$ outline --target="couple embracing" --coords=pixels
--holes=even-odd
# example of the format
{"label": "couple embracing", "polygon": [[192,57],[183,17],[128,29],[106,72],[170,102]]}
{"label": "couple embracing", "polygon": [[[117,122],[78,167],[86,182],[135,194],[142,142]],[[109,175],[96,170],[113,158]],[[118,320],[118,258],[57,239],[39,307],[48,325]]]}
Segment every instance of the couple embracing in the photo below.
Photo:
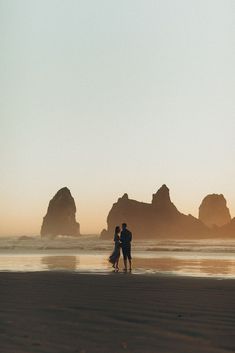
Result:
{"label": "couple embracing", "polygon": [[111,262],[112,263],[116,273],[119,269],[118,265],[120,256],[120,249],[121,247],[123,256],[124,264],[124,271],[127,271],[127,258],[129,262],[129,270],[131,270],[131,248],[132,234],[127,228],[127,224],[123,222],[122,227],[122,231],[119,226],[116,226],[115,230],[114,239],[114,243],[115,243],[113,252],[109,258],[109,262]]}

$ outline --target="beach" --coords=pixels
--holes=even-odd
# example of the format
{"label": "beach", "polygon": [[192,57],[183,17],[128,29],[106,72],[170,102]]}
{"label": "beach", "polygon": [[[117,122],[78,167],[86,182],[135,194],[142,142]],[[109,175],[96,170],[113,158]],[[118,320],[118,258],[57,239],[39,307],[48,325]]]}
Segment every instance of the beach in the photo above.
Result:
{"label": "beach", "polygon": [[71,272],[49,272],[5,272],[0,273],[0,352],[7,353],[64,353],[71,352],[90,353],[97,352],[108,353],[112,352],[147,353],[153,352],[164,353],[188,353],[233,352],[235,348],[235,280],[152,275],[135,275],[130,273],[88,274],[82,274]]}

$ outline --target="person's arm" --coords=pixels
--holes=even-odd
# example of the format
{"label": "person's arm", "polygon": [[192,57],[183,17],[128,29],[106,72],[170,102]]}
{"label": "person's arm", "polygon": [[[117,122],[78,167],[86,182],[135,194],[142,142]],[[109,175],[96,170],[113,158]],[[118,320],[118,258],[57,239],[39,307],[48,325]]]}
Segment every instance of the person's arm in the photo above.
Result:
{"label": "person's arm", "polygon": [[132,233],[130,231],[130,243],[132,240]]}

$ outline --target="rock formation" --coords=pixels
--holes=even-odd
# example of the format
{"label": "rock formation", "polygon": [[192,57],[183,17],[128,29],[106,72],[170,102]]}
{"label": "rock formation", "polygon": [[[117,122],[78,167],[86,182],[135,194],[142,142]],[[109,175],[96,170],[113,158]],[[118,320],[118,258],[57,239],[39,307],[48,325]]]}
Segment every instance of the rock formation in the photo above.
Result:
{"label": "rock formation", "polygon": [[227,206],[226,200],[222,194],[210,194],[205,197],[202,202],[199,208],[199,219],[207,226],[211,228],[216,227],[214,226],[220,227],[230,222],[231,218],[229,210]]}
{"label": "rock formation", "polygon": [[187,216],[179,212],[170,199],[169,190],[166,185],[163,185],[152,198],[152,203],[144,203],[129,199],[127,194],[125,194],[114,204],[107,217],[107,223],[108,227],[106,231],[104,229],[101,233],[101,238],[106,239],[112,237],[115,226],[125,222],[131,230],[135,238],[168,238],[201,237],[208,236],[210,233],[209,229],[198,219],[190,215]]}
{"label": "rock formation", "polygon": [[235,218],[231,218],[233,219],[228,223],[225,225],[221,227],[217,230],[217,234],[221,237],[225,238],[228,237],[230,238],[231,237],[235,238]]}
{"label": "rock formation", "polygon": [[76,215],[76,207],[75,202],[68,188],[64,187],[64,188],[60,189],[52,199],[49,204],[46,216],[43,219],[41,230],[41,236],[44,237],[48,236],[49,237],[54,237],[58,235],[79,236],[80,234],[80,228],[79,223],[76,222],[75,213]]}

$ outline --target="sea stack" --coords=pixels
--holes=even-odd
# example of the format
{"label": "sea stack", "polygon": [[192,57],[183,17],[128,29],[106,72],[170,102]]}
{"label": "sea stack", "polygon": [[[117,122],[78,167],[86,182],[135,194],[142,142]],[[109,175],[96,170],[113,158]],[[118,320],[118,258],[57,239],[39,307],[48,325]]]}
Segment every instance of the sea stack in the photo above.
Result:
{"label": "sea stack", "polygon": [[114,203],[107,217],[107,230],[103,230],[101,233],[101,238],[106,239],[110,239],[113,235],[115,226],[120,225],[124,222],[127,223],[135,238],[141,239],[156,238],[166,239],[175,238],[188,238],[193,237],[198,238],[210,235],[210,231],[200,220],[190,215],[185,215],[180,212],[173,203],[170,198],[169,188],[165,184],[153,195],[151,203],[145,203],[130,199],[126,193]]}
{"label": "sea stack", "polygon": [[74,199],[71,194],[70,190],[66,186],[57,192],[54,197],[50,200],[46,216],[43,218],[43,222],[41,228],[41,237],[54,237],[58,235],[75,236],[80,236],[80,226],[75,217],[76,213],[76,207]]}
{"label": "sea stack", "polygon": [[207,226],[211,228],[216,227],[214,226],[219,227],[223,226],[227,224],[231,221],[231,217],[229,209],[228,209],[226,200],[222,194],[210,194],[205,197],[202,202],[199,208],[199,219]]}
{"label": "sea stack", "polygon": [[170,192],[168,187],[164,184],[163,184],[159,190],[154,194],[152,196],[152,207],[155,213],[161,214],[161,217],[167,217],[167,218],[171,215],[176,215],[179,213],[176,207],[172,202],[170,198]]}

